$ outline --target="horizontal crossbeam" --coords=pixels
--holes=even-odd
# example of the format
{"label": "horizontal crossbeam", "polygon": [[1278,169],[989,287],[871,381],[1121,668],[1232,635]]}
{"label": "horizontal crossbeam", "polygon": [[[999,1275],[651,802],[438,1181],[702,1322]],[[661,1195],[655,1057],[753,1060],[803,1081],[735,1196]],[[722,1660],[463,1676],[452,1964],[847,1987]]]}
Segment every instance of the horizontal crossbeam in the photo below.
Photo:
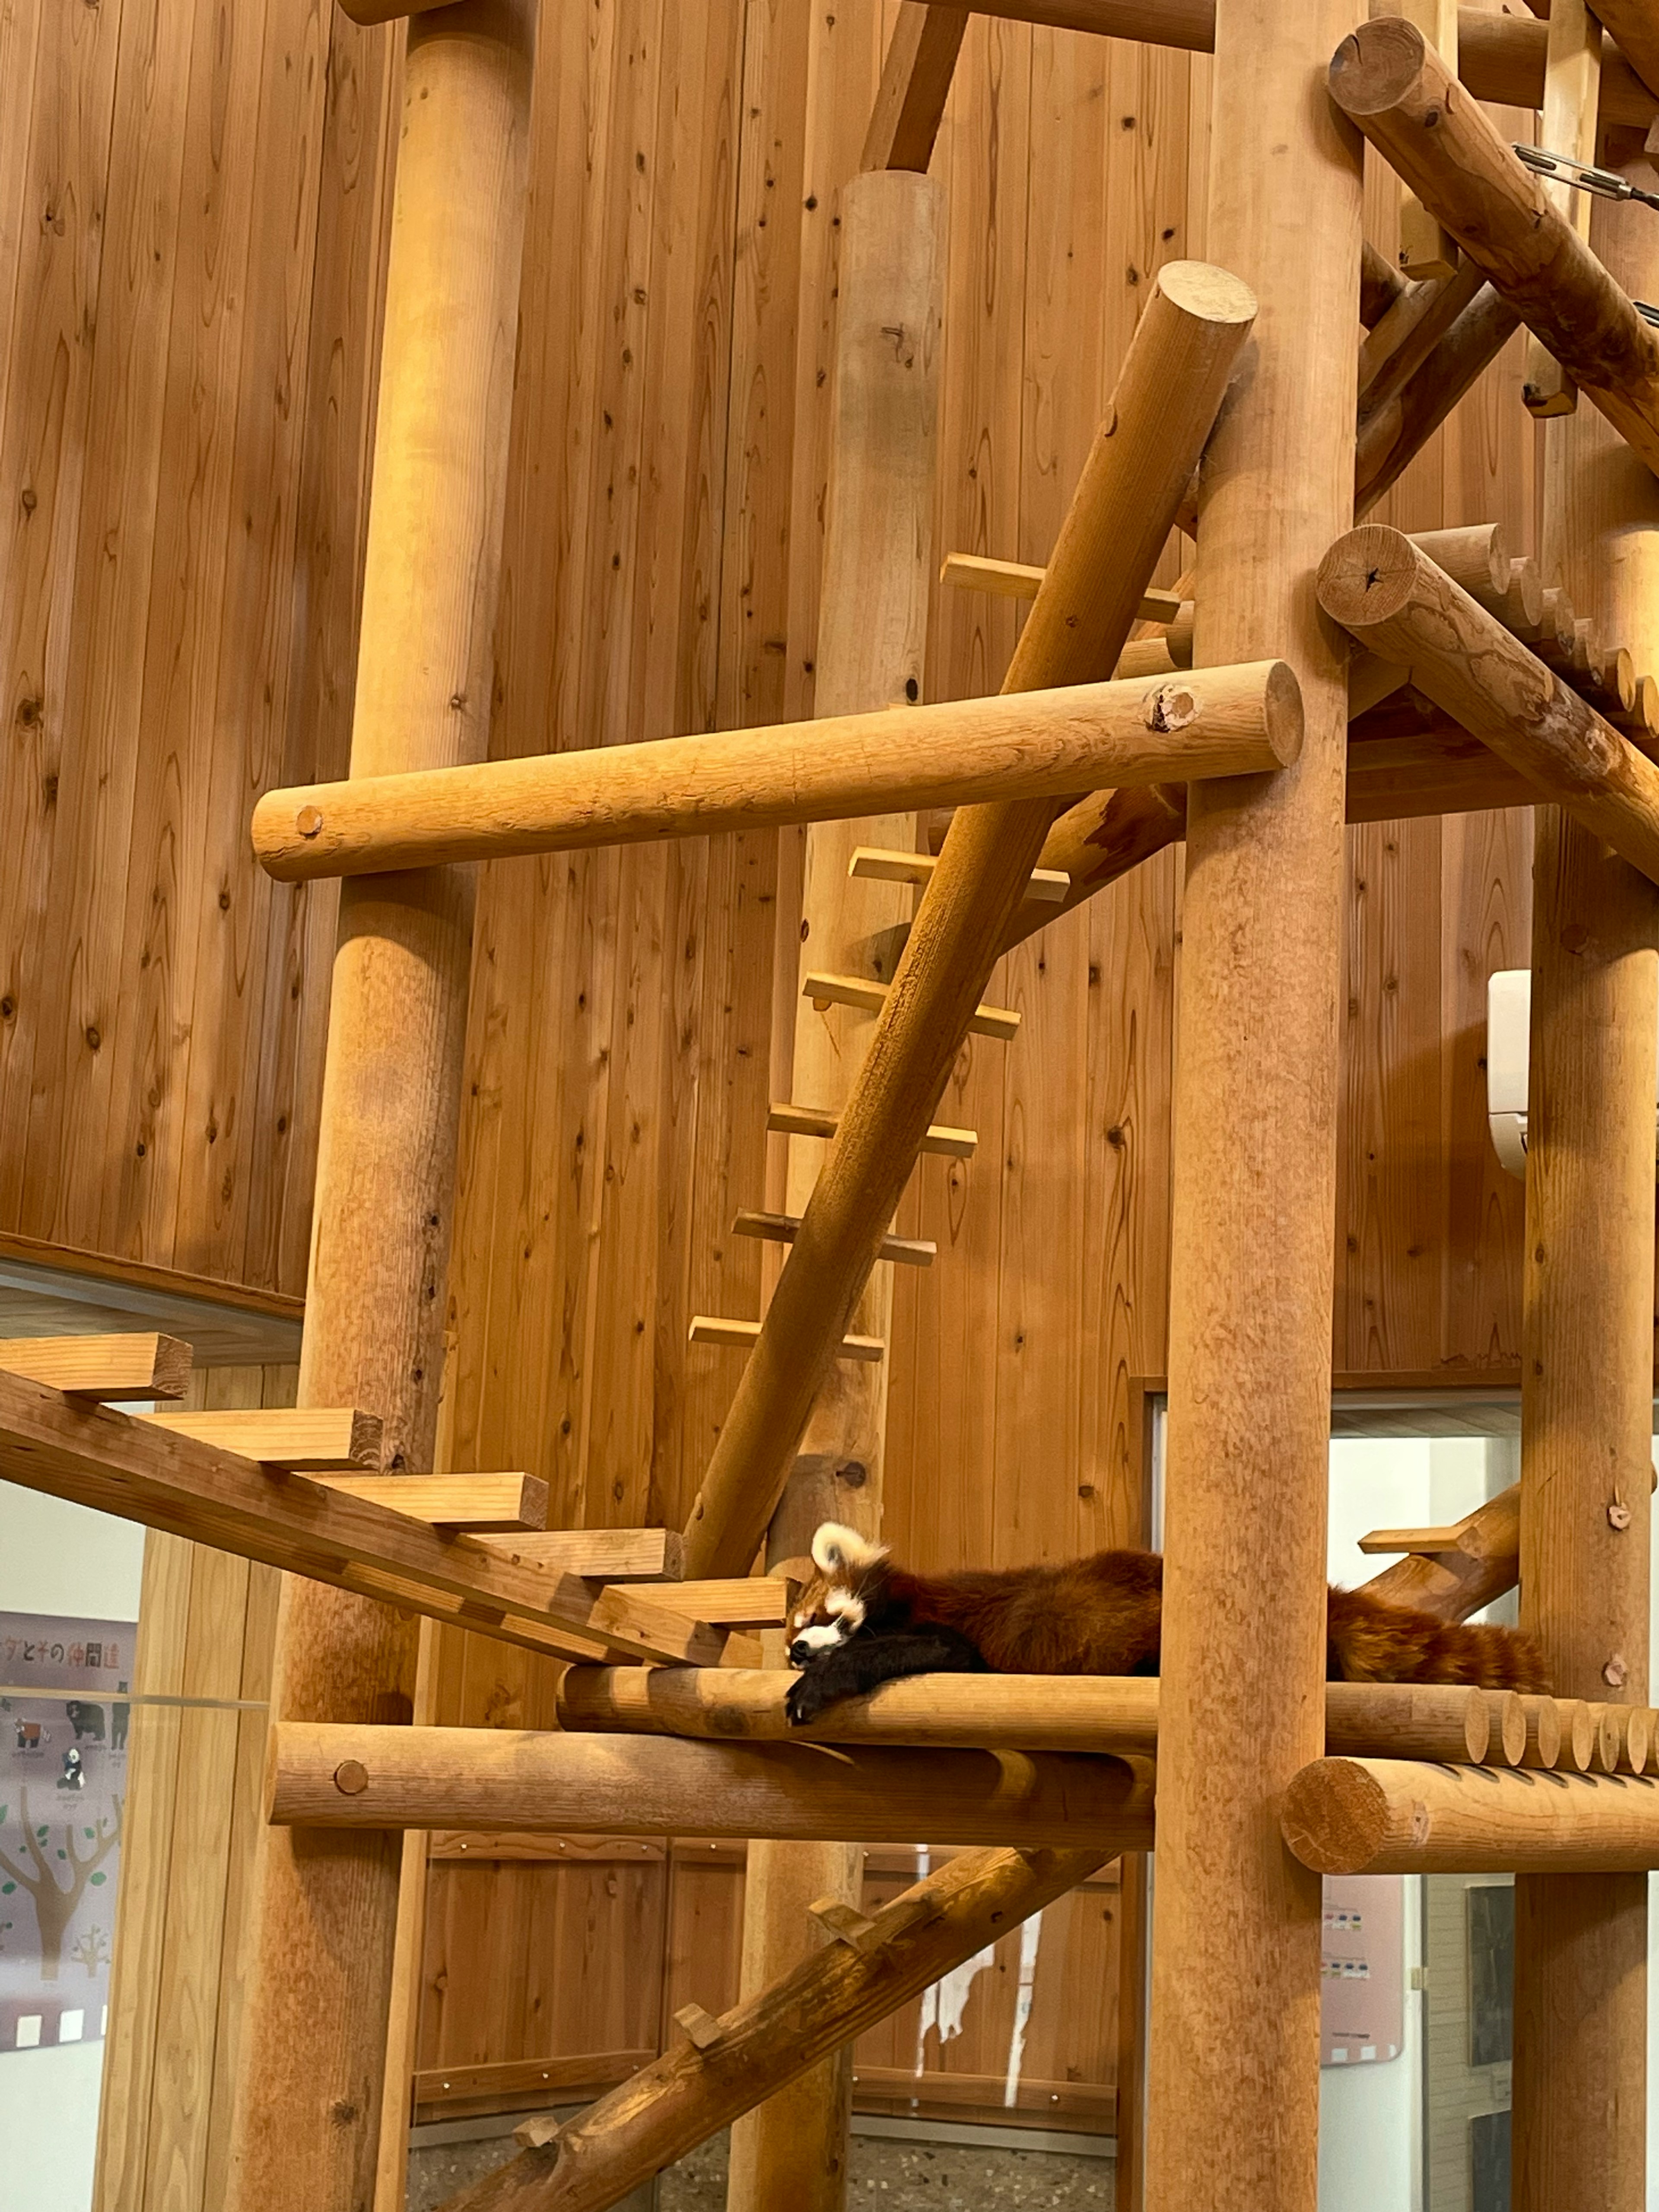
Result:
{"label": "horizontal crossbeam", "polygon": [[1287,1845],[1304,1863],[1323,1875],[1510,1872],[1590,1874],[1659,1869],[1659,1780],[1653,1777],[1477,1770],[1392,1759],[1327,1758],[1302,1770],[1290,1784],[1281,1819]]}

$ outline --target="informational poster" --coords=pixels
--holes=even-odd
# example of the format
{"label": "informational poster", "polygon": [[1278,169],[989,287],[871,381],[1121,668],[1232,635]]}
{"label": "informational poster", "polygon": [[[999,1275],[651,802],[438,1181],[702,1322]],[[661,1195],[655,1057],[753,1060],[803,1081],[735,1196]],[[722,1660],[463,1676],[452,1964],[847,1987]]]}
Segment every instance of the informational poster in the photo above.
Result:
{"label": "informational poster", "polygon": [[125,1799],[131,1681],[137,1629],[132,1622],[0,1613],[0,2054],[101,2038],[106,2029],[123,1804]]}
{"label": "informational poster", "polygon": [[1386,2063],[1400,2056],[1404,2042],[1404,1878],[1400,1876],[1327,1877],[1323,1885],[1323,1938],[1322,1967],[1322,2063],[1326,2066]]}

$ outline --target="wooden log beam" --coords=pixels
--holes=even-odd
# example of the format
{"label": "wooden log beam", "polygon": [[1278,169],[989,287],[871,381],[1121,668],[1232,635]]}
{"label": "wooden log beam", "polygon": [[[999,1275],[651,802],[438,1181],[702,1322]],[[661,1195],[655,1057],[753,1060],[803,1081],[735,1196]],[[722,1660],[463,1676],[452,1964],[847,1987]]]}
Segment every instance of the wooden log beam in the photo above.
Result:
{"label": "wooden log beam", "polygon": [[[1313,2212],[1316,2199],[1321,1900],[1318,1883],[1285,1860],[1277,1838],[1279,1794],[1318,1747],[1325,1651],[1325,1547],[1348,660],[1308,590],[1324,545],[1352,520],[1362,165],[1354,136],[1316,94],[1322,58],[1352,18],[1348,0],[1221,0],[1218,5],[1206,243],[1259,291],[1249,373],[1210,441],[1200,477],[1195,664],[1228,660],[1247,638],[1279,636],[1304,686],[1307,738],[1298,763],[1283,776],[1189,790],[1175,1096],[1161,1712],[1146,2109],[1146,2212],[1184,2212],[1214,2197],[1220,2174],[1228,2202]],[[1244,2049],[1249,2068],[1217,2066],[1218,2051]],[[1244,1565],[1272,1558],[1270,1583]]]}
{"label": "wooden log beam", "polygon": [[1407,382],[1370,410],[1361,408],[1355,459],[1355,515],[1361,518],[1381,500],[1520,327],[1520,314],[1490,284],[1480,291]]}
{"label": "wooden log beam", "polygon": [[680,2044],[562,2128],[538,2121],[520,2133],[533,2147],[450,2202],[447,2212],[601,2212],[753,2105],[776,2092],[1097,1870],[1111,1850],[963,1852],[872,1917],[871,1937],[860,1947],[832,1941],[819,1948],[779,1983],[720,2016],[720,2038],[704,2052]]}
{"label": "wooden log beam", "polygon": [[1603,1875],[1659,1869],[1659,1778],[1430,1765],[1401,1760],[1327,1757],[1296,1775],[1285,1796],[1282,1820],[1285,1843],[1303,1864],[1323,1875],[1499,1872]]}
{"label": "wooden log beam", "polygon": [[[719,1741],[817,1741],[1156,1755],[1159,1686],[1154,1678],[941,1674],[888,1683],[867,1696],[843,1700],[805,1729],[791,1728],[785,1711],[787,1678],[772,1673],[735,1669],[572,1668],[560,1684],[559,1718],[566,1729],[703,1738]],[[1326,1685],[1326,1750],[1480,1763],[1504,1752],[1493,1735],[1487,1694],[1480,1690],[1419,1686],[1336,1683]]]}
{"label": "wooden log beam", "polygon": [[[1553,0],[1547,20],[1547,73],[1538,143],[1551,151],[1590,166],[1597,161],[1601,27],[1583,0]],[[1577,393],[1571,379],[1540,338],[1528,337],[1522,394],[1528,410],[1541,420],[1570,414],[1576,410]],[[1565,184],[1545,180],[1542,190],[1568,223],[1589,244],[1592,197]]]}
{"label": "wooden log beam", "polygon": [[1259,772],[1293,758],[1299,735],[1293,684],[1271,662],[1205,672],[1204,679],[1091,684],[1000,697],[828,716],[814,721],[448,768],[267,793],[254,810],[254,850],[269,873],[283,881],[367,875],[463,861],[844,818],[983,800],[994,791],[1012,799],[1054,799],[1104,782],[1132,784]]}
{"label": "wooden log beam", "polygon": [[1616,40],[1626,62],[1649,93],[1659,95],[1659,23],[1646,0],[1597,0],[1595,13],[1607,32]]}
{"label": "wooden log beam", "polygon": [[1412,667],[1413,683],[1460,723],[1649,878],[1659,880],[1659,769],[1397,531],[1364,524],[1334,543],[1318,570],[1319,605],[1364,644]]}
{"label": "wooden log beam", "polygon": [[766,1744],[738,1746],[521,1730],[293,1724],[274,1729],[267,1771],[267,1816],[279,1826],[307,1828],[477,1828],[529,1833],[773,1837],[870,1843],[930,1841],[1040,1846],[1098,1836],[1115,1850],[1150,1847],[1152,1799],[1150,1767],[1112,1758],[969,1751],[921,1752]]}
{"label": "wooden log beam", "polygon": [[[912,926],[888,998],[768,1310],[765,1325],[716,1445],[687,1528],[688,1566],[697,1575],[742,1570],[752,1560],[839,1343],[869,1274],[1056,809],[1047,798],[958,808]],[[1176,507],[1208,435],[1255,308],[1252,295],[1223,270],[1178,262],[1159,271],[1123,364],[1117,387],[1005,680],[1005,695],[1070,682],[1116,659],[1166,538]]]}
{"label": "wooden log beam", "polygon": [[1587,396],[1592,398],[1651,468],[1659,465],[1659,333],[1650,326],[1549,197],[1543,179],[1522,164],[1475,102],[1463,95],[1437,55],[1412,23],[1382,17],[1359,26],[1338,48],[1328,74],[1333,99],[1411,185]]}
{"label": "wooden log beam", "polygon": [[1387,1601],[1415,1607],[1447,1620],[1464,1620],[1515,1587],[1519,1577],[1520,1491],[1516,1484],[1481,1507],[1460,1525],[1460,1549],[1455,1553],[1411,1553],[1364,1585]]}

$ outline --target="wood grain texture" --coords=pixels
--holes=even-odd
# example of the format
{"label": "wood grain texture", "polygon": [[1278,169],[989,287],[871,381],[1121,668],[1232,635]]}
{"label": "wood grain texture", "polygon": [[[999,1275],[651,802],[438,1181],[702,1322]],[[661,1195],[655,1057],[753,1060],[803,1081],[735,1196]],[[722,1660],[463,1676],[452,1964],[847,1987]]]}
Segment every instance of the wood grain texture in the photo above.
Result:
{"label": "wood grain texture", "polygon": [[[1285,1795],[1283,1820],[1285,1840],[1304,1865],[1323,1874],[1507,1871],[1532,1875],[1605,1876],[1649,1869],[1659,1855],[1659,1784],[1655,1778],[1435,1766],[1405,1761],[1327,1758],[1295,1776]],[[1619,2169],[1626,2166],[1628,2150],[1613,2154]]]}
{"label": "wood grain texture", "polygon": [[[1161,1711],[1166,1720],[1152,1932],[1146,2196],[1148,2212],[1172,2212],[1201,2197],[1224,2169],[1237,2196],[1311,2212],[1317,2191],[1319,1934],[1318,1886],[1276,1851],[1278,1798],[1319,1735],[1329,1422],[1328,1326],[1336,1155],[1346,667],[1308,596],[1312,570],[1352,513],[1361,185],[1357,143],[1316,92],[1323,42],[1345,30],[1341,6],[1226,0],[1218,7],[1207,251],[1255,287],[1261,302],[1238,393],[1219,423],[1202,470],[1195,662],[1225,659],[1248,639],[1272,635],[1298,670],[1308,722],[1303,756],[1285,776],[1189,792],[1176,1084]],[[1250,2047],[1249,2075],[1209,2070],[1201,2098],[1185,2092],[1218,2047]],[[1279,1564],[1271,1590],[1250,1580],[1243,1561],[1271,1554]],[[1225,1746],[1200,1749],[1204,1716],[1224,1722]],[[1265,516],[1255,491],[1265,477],[1285,489]]]}

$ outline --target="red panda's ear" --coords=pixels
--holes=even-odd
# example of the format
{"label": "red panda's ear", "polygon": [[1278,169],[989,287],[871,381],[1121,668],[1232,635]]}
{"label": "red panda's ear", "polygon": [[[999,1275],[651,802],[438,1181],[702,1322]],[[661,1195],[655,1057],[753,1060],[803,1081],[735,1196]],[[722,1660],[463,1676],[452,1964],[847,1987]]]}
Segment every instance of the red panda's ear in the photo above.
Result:
{"label": "red panda's ear", "polygon": [[842,1524],[826,1522],[820,1525],[812,1540],[811,1556],[820,1572],[827,1577],[841,1573],[855,1573],[869,1570],[888,1556],[886,1548],[863,1537],[857,1531]]}

